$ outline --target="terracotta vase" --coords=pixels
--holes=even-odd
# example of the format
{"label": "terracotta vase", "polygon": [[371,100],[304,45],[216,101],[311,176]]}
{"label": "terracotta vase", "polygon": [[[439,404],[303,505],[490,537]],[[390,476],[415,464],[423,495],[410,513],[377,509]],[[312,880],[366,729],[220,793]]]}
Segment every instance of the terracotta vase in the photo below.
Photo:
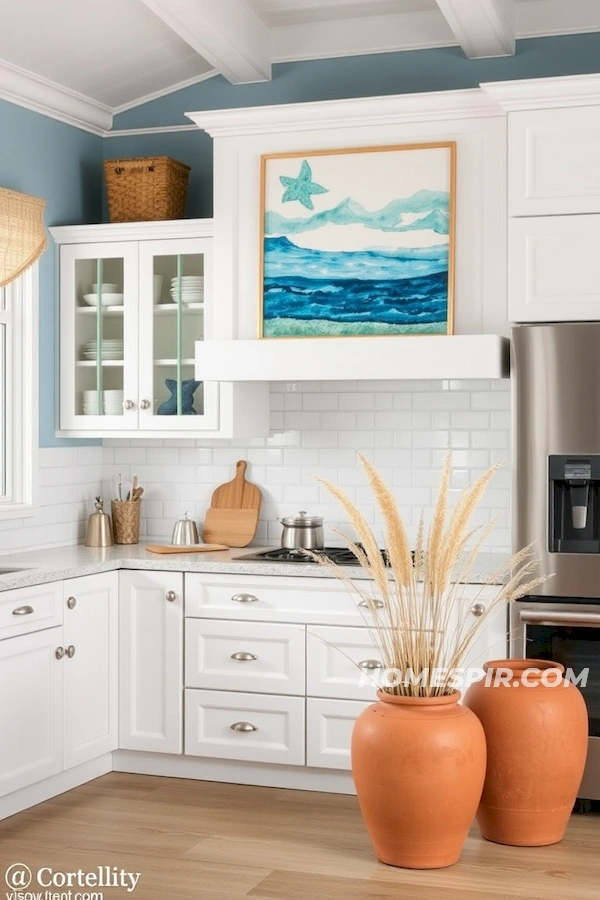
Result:
{"label": "terracotta vase", "polygon": [[[482,835],[490,841],[517,846],[540,846],[556,843],[562,839],[572,810],[585,765],[588,736],[588,720],[585,702],[578,688],[564,679],[564,666],[545,660],[512,660],[491,661],[484,665],[485,677],[471,685],[463,701],[483,723],[487,744],[487,771],[482,798],[477,817]],[[497,673],[503,669],[512,672],[508,683],[497,683]]]}
{"label": "terracotta vase", "polygon": [[469,709],[458,705],[459,692],[433,698],[400,697],[377,691],[378,702],[364,710],[355,723],[352,738],[352,769],[360,807],[377,858],[386,864],[409,868],[441,868],[457,862],[477,809],[484,779],[486,753],[484,732],[476,716]]}

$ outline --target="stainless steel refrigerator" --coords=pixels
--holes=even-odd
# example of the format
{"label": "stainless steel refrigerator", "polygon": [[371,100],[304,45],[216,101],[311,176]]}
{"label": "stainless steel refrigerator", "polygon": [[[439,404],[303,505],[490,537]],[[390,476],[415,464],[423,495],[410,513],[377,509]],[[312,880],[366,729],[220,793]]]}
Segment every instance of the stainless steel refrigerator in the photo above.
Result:
{"label": "stainless steel refrigerator", "polygon": [[588,670],[586,685],[580,684],[588,709],[590,739],[586,771],[578,796],[600,801],[600,321],[517,326],[511,332],[512,425],[513,445],[512,540],[514,552],[531,544],[539,562],[537,574],[548,576],[535,595],[516,602],[511,610],[511,656],[554,659],[577,674]]}

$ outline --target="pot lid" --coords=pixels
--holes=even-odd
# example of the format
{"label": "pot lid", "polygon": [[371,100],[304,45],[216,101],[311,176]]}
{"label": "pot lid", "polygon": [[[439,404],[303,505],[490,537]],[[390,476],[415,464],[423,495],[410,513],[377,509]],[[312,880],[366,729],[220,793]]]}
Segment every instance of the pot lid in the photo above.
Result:
{"label": "pot lid", "polygon": [[300,527],[319,527],[323,525],[323,518],[316,516],[307,516],[306,511],[300,511],[297,517],[286,517],[281,519],[281,523],[285,526]]}

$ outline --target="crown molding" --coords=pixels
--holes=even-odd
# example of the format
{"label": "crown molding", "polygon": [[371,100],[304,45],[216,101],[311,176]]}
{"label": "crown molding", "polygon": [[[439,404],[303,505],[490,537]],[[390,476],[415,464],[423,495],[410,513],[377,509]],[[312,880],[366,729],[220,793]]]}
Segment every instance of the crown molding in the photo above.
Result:
{"label": "crown molding", "polygon": [[99,136],[104,136],[112,124],[112,110],[106,106],[39,76],[33,74],[0,59],[0,98],[12,103]]}
{"label": "crown molding", "polygon": [[456,91],[418,93],[365,98],[324,101],[219,110],[211,110],[185,113],[198,126],[214,137],[223,137],[288,132],[292,126],[295,131],[308,131],[325,127],[339,128],[393,124],[405,121],[415,122],[433,120],[447,120],[459,118],[470,118],[501,114],[497,104],[478,88]]}
{"label": "crown molding", "polygon": [[48,229],[56,244],[67,244],[75,242],[100,242],[108,240],[123,241],[135,241],[148,239],[161,240],[172,238],[184,238],[211,237],[214,232],[213,219],[200,219],[162,220],[156,221],[125,223],[103,223],[88,225],[75,225],[53,226]]}
{"label": "crown molding", "polygon": [[535,79],[519,80],[488,83],[483,83],[479,86],[506,112],[519,110],[551,108],[569,106],[582,106],[600,104],[600,74],[591,74]]}
{"label": "crown molding", "polygon": [[219,74],[216,69],[211,69],[204,74],[190,78],[156,91],[115,107],[112,110],[113,115],[115,116],[153,101],[169,95],[178,91],[210,79]]}
{"label": "crown molding", "polygon": [[198,126],[185,124],[185,125],[164,126],[132,128],[128,129],[118,129],[104,132],[102,136],[106,138],[123,137],[171,133],[194,131],[198,131]]}

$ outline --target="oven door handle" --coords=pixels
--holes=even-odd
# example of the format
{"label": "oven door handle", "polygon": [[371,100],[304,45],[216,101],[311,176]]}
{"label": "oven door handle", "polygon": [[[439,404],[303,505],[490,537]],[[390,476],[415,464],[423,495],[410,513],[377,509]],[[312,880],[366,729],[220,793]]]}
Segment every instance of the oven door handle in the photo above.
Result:
{"label": "oven door handle", "polygon": [[525,623],[552,626],[569,626],[600,627],[600,614],[594,613],[549,611],[545,612],[534,610],[522,610],[519,612],[520,620]]}

